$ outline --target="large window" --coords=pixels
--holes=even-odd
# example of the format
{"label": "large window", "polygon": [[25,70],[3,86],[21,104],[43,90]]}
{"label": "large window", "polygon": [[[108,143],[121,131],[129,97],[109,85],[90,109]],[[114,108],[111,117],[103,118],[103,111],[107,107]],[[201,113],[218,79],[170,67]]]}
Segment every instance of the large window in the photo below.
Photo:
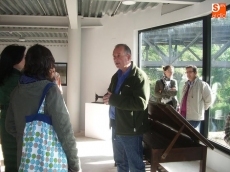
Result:
{"label": "large window", "polygon": [[229,149],[230,148],[223,139],[225,135],[224,130],[225,124],[225,120],[230,111],[230,9],[227,13],[227,19],[211,19],[211,33],[212,37],[211,48],[211,86],[214,93],[214,103],[210,110],[209,127],[209,131],[208,138],[213,141]]}
{"label": "large window", "polygon": [[185,67],[189,64],[195,65],[199,68],[199,76],[201,76],[202,70],[203,48],[202,42],[203,38],[203,20],[197,20],[197,21],[169,26],[167,27],[150,29],[150,30],[141,31],[139,35],[140,45],[140,50],[141,54],[139,59],[141,67],[148,75],[150,79],[151,83],[151,97],[154,98],[154,89],[156,80],[160,79],[163,75],[162,66],[169,65],[173,65],[175,68],[174,79],[176,79],[178,84],[178,93],[177,97],[180,101],[183,86],[187,78],[185,74]]}
{"label": "large window", "polygon": [[[214,94],[214,102],[208,111],[209,113],[206,117],[204,128],[201,132],[211,141],[224,150],[230,153],[230,147],[225,143],[224,139],[225,133],[224,134],[225,120],[230,111],[230,10],[227,10],[227,19],[211,19],[211,15],[201,18],[182,22],[158,27],[139,31],[139,65],[147,74],[151,83],[151,97],[154,98],[154,89],[156,81],[163,76],[162,66],[169,65],[173,65],[175,68],[174,79],[176,79],[178,83],[178,93],[177,97],[180,102],[181,98],[182,88],[187,79],[185,72],[185,66],[192,64],[198,66],[198,75],[202,80],[202,76],[206,79],[210,80],[210,85]],[[211,39],[207,38],[207,33],[211,33]]]}

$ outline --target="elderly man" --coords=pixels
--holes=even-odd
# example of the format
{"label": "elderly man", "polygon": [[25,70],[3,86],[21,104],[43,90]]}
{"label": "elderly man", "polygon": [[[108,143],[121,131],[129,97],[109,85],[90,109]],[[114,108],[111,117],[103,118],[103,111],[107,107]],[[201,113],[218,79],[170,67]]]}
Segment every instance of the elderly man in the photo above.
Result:
{"label": "elderly man", "polygon": [[181,102],[180,114],[185,118],[186,118],[189,123],[198,131],[200,131],[200,124],[203,119],[204,121],[204,111],[208,109],[210,106],[212,102],[212,92],[210,86],[205,82],[199,79],[197,75],[197,67],[192,65],[190,65],[186,67],[186,72],[188,80],[185,84],[183,90],[183,92]]}
{"label": "elderly man", "polygon": [[149,99],[150,93],[150,88],[149,81],[146,74],[134,64],[131,60],[131,50],[127,45],[123,44],[117,44],[113,52],[113,58],[115,65],[119,70],[112,76],[111,82],[108,89],[108,93],[103,97],[103,102],[110,105],[109,117],[110,115],[110,122],[112,129],[112,138],[114,155],[114,159],[117,166],[117,172],[145,172],[145,166],[143,162],[143,149],[142,144],[143,134],[148,128],[148,118],[147,107]]}

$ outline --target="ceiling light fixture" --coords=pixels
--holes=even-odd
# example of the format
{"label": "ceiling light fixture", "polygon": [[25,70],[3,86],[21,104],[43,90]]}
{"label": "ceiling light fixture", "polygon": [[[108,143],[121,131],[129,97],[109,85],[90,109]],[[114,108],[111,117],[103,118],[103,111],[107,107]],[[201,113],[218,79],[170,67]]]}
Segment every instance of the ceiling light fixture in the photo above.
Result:
{"label": "ceiling light fixture", "polygon": [[18,41],[21,42],[25,42],[25,39],[23,38],[19,38]]}
{"label": "ceiling light fixture", "polygon": [[136,2],[137,1],[129,0],[123,0],[122,3],[124,5],[134,5]]}

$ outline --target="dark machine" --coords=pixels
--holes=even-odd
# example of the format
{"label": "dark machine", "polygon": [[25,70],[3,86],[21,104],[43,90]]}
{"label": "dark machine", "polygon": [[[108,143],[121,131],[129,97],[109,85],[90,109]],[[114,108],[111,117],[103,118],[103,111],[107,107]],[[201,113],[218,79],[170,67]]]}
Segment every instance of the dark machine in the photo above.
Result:
{"label": "dark machine", "polygon": [[214,149],[214,146],[204,137],[197,131],[177,112],[169,105],[154,102],[150,101],[148,109],[149,115],[150,125],[150,129],[148,133],[144,134],[143,140],[144,142],[144,156],[147,161],[151,164],[151,172],[157,172],[159,165],[159,163],[168,162],[193,161],[200,160],[200,172],[205,172],[206,166],[207,147]]}
{"label": "dark machine", "polygon": [[103,104],[103,100],[100,101],[102,102],[98,102],[98,99],[103,99],[103,96],[100,96],[95,93],[95,101],[91,103],[96,103]]}

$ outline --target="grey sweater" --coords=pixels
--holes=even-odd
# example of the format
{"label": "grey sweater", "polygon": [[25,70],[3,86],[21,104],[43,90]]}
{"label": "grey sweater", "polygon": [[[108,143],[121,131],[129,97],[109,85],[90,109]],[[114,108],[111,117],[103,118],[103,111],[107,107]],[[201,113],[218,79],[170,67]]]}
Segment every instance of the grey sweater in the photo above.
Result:
{"label": "grey sweater", "polygon": [[[193,86],[190,86],[188,93],[186,107],[186,119],[189,120],[199,121],[205,119],[204,113],[211,105],[213,101],[213,94],[211,89],[209,85],[205,82],[201,80],[197,77],[192,85]],[[187,90],[189,85],[187,80],[183,88],[181,103],[181,106],[185,96],[186,90]]]}
{"label": "grey sweater", "polygon": [[[9,107],[7,112],[6,123],[6,130],[11,134],[16,137],[17,141],[17,146],[18,150],[17,155],[17,162],[18,168],[20,164],[22,148],[23,135],[25,124],[25,116],[31,115],[36,113],[39,105],[39,101],[42,95],[43,90],[45,86],[50,82],[46,80],[41,80],[43,81],[39,81],[27,84],[19,84],[14,90],[11,95]],[[77,155],[78,151],[76,147],[76,142],[70,121],[69,114],[63,98],[59,89],[56,84],[49,89],[49,90],[46,96],[45,107],[44,109],[45,113],[51,116],[53,127],[57,134],[59,140],[66,154],[68,163],[68,167],[73,171],[79,171],[80,168],[79,159]]]}

